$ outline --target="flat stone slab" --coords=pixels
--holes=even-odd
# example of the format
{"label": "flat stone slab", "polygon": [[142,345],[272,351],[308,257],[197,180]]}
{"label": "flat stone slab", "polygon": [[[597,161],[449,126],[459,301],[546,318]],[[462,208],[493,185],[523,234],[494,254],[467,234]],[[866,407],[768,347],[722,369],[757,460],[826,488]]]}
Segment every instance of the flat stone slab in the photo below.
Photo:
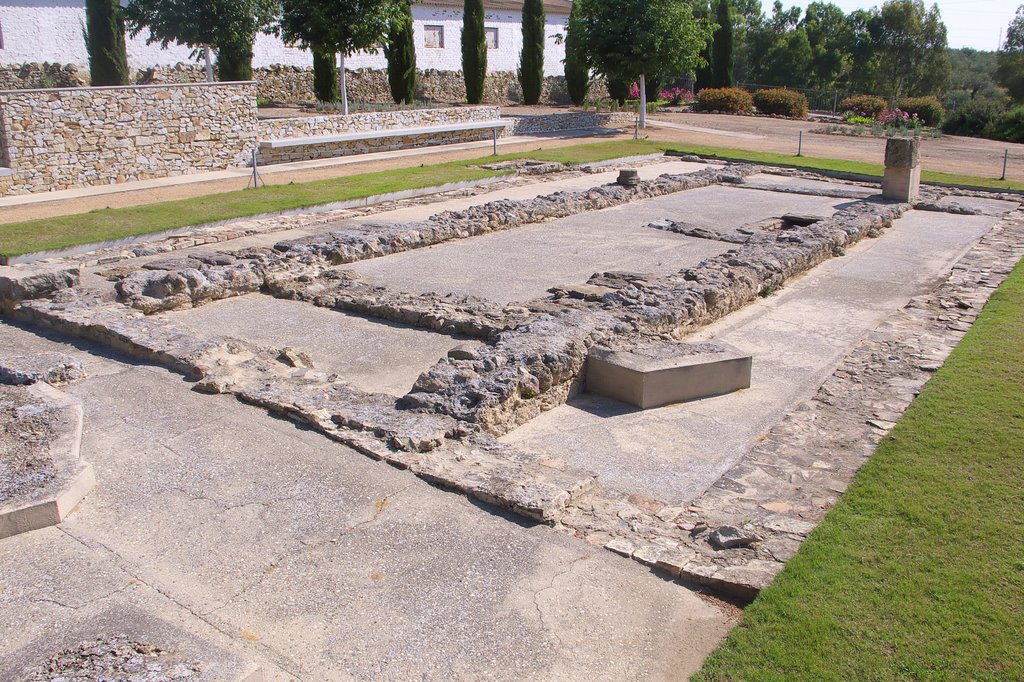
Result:
{"label": "flat stone slab", "polygon": [[751,387],[752,356],[724,343],[689,344],[666,342],[643,345],[627,351],[596,347],[591,350],[587,361],[586,382],[588,391],[645,409],[720,395]]}
{"label": "flat stone slab", "polygon": [[0,356],[0,384],[25,385],[41,382],[52,384],[60,384],[69,383],[84,378],[85,373],[80,362],[66,354],[51,352],[41,352],[31,355],[23,354]]}
{"label": "flat stone slab", "polygon": [[28,387],[0,387],[0,539],[60,523],[82,500],[96,483],[91,465],[80,460],[82,410],[78,401],[45,384],[38,384]]}

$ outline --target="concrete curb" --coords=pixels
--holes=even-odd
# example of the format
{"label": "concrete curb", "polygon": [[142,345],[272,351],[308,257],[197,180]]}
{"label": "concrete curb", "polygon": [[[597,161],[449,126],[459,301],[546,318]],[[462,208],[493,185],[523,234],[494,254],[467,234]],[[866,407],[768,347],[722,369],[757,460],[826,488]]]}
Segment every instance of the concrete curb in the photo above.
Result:
{"label": "concrete curb", "polygon": [[70,472],[63,472],[59,480],[26,500],[15,501],[0,507],[0,539],[58,524],[72,512],[95,485],[95,476],[91,464],[82,461],[80,457],[83,417],[82,407],[78,400],[46,384],[40,383],[27,388],[62,410],[62,428],[50,446],[54,460],[69,468]]}
{"label": "concrete curb", "polygon": [[515,173],[508,173],[498,176],[374,195],[355,199],[281,211],[257,214],[208,223],[196,224],[173,229],[53,250],[42,251],[15,256],[0,256],[0,265],[12,265],[35,262],[52,258],[61,258],[83,254],[103,249],[155,242],[171,237],[184,236],[193,230],[213,228],[230,224],[242,220],[256,220],[277,217],[284,217],[302,214],[316,214],[337,210],[363,207],[384,202],[415,198],[452,191],[477,187],[495,183],[515,175]]}

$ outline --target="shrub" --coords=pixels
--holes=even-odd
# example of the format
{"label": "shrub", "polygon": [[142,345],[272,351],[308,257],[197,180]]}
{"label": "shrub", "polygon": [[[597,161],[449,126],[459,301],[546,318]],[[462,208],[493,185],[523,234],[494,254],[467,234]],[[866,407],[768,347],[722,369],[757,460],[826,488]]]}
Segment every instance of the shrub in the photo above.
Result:
{"label": "shrub", "polygon": [[897,101],[897,108],[912,115],[916,115],[925,125],[934,127],[940,125],[945,115],[945,111],[938,99],[933,96],[903,98]]}
{"label": "shrub", "polygon": [[753,110],[753,98],[747,91],[737,88],[707,88],[700,91],[697,96],[699,106],[702,111],[718,111],[730,113],[747,113]]}
{"label": "shrub", "polygon": [[1019,106],[1005,112],[993,121],[985,131],[985,136],[993,139],[1010,142],[1024,142],[1024,106]]}
{"label": "shrub", "polygon": [[679,87],[671,87],[664,90],[660,94],[660,99],[667,101],[672,105],[679,105],[685,103],[689,103],[693,101],[693,96],[689,90]]}
{"label": "shrub", "polygon": [[855,115],[874,119],[880,115],[886,108],[886,101],[880,97],[865,95],[857,95],[845,98],[841,100],[839,105],[841,110],[845,112],[853,112]]}
{"label": "shrub", "polygon": [[774,114],[794,118],[806,118],[808,113],[808,101],[802,93],[782,88],[757,90],[753,96],[753,101],[759,112],[766,114]]}
{"label": "shrub", "polygon": [[982,136],[1003,113],[1003,107],[993,102],[987,101],[969,101],[956,109],[948,115],[942,127],[943,131],[948,134],[972,136]]}

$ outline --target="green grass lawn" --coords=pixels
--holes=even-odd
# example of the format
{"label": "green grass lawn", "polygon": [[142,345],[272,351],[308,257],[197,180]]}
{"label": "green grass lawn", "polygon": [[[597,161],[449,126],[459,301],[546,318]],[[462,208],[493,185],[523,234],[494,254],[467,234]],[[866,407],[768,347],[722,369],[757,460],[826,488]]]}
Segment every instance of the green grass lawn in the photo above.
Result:
{"label": "green grass lawn", "polygon": [[[551,149],[483,157],[476,159],[369,173],[312,182],[262,187],[134,207],[96,210],[86,213],[5,224],[0,224],[0,255],[13,256],[165,231],[171,229],[261,214],[308,207],[386,193],[496,176],[501,173],[480,169],[479,164],[522,158],[573,163],[583,163],[670,150],[728,159],[852,173],[869,176],[882,176],[882,167],[871,164],[706,146],[682,145],[646,140],[611,140]],[[956,182],[980,187],[1024,190],[1024,183],[1016,183],[925,172],[926,181]]]}
{"label": "green grass lawn", "polygon": [[1024,680],[1024,262],[994,296],[971,331],[859,473],[851,487],[777,578],[746,610],[741,622],[693,679],[700,682],[737,681],[982,680],[996,682]]}

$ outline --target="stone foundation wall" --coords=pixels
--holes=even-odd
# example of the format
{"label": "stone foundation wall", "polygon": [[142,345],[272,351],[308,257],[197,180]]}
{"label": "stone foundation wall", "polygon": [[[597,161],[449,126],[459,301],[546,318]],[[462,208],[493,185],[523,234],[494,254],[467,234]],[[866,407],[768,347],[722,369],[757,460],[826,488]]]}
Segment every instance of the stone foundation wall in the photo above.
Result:
{"label": "stone foundation wall", "polygon": [[0,134],[5,162],[13,173],[0,179],[0,194],[18,194],[186,174],[225,168],[234,164],[242,151],[253,144],[256,126],[255,83],[221,83],[163,87],[127,87],[0,91]]}
{"label": "stone foundation wall", "polygon": [[[0,65],[0,90],[14,89],[80,87],[89,85],[88,66],[71,64],[45,64],[31,63],[20,65]],[[284,104],[314,104],[312,68],[283,65],[273,66],[254,69],[254,79],[258,85],[257,96],[260,100]],[[419,71],[418,99],[426,102],[461,103],[465,101],[464,81],[461,71],[431,70]],[[385,70],[360,69],[349,73],[348,87],[351,101],[381,104],[392,103]],[[205,82],[204,68],[198,64],[180,63],[173,66],[163,66],[140,70],[133,74],[132,82],[137,85],[200,83]],[[485,85],[484,104],[509,105],[521,102],[521,92],[516,73],[508,71],[489,74]],[[569,100],[563,76],[548,76],[545,81],[541,103],[546,104],[568,104]],[[603,81],[597,81],[591,89],[591,97],[599,99],[608,96]]]}

